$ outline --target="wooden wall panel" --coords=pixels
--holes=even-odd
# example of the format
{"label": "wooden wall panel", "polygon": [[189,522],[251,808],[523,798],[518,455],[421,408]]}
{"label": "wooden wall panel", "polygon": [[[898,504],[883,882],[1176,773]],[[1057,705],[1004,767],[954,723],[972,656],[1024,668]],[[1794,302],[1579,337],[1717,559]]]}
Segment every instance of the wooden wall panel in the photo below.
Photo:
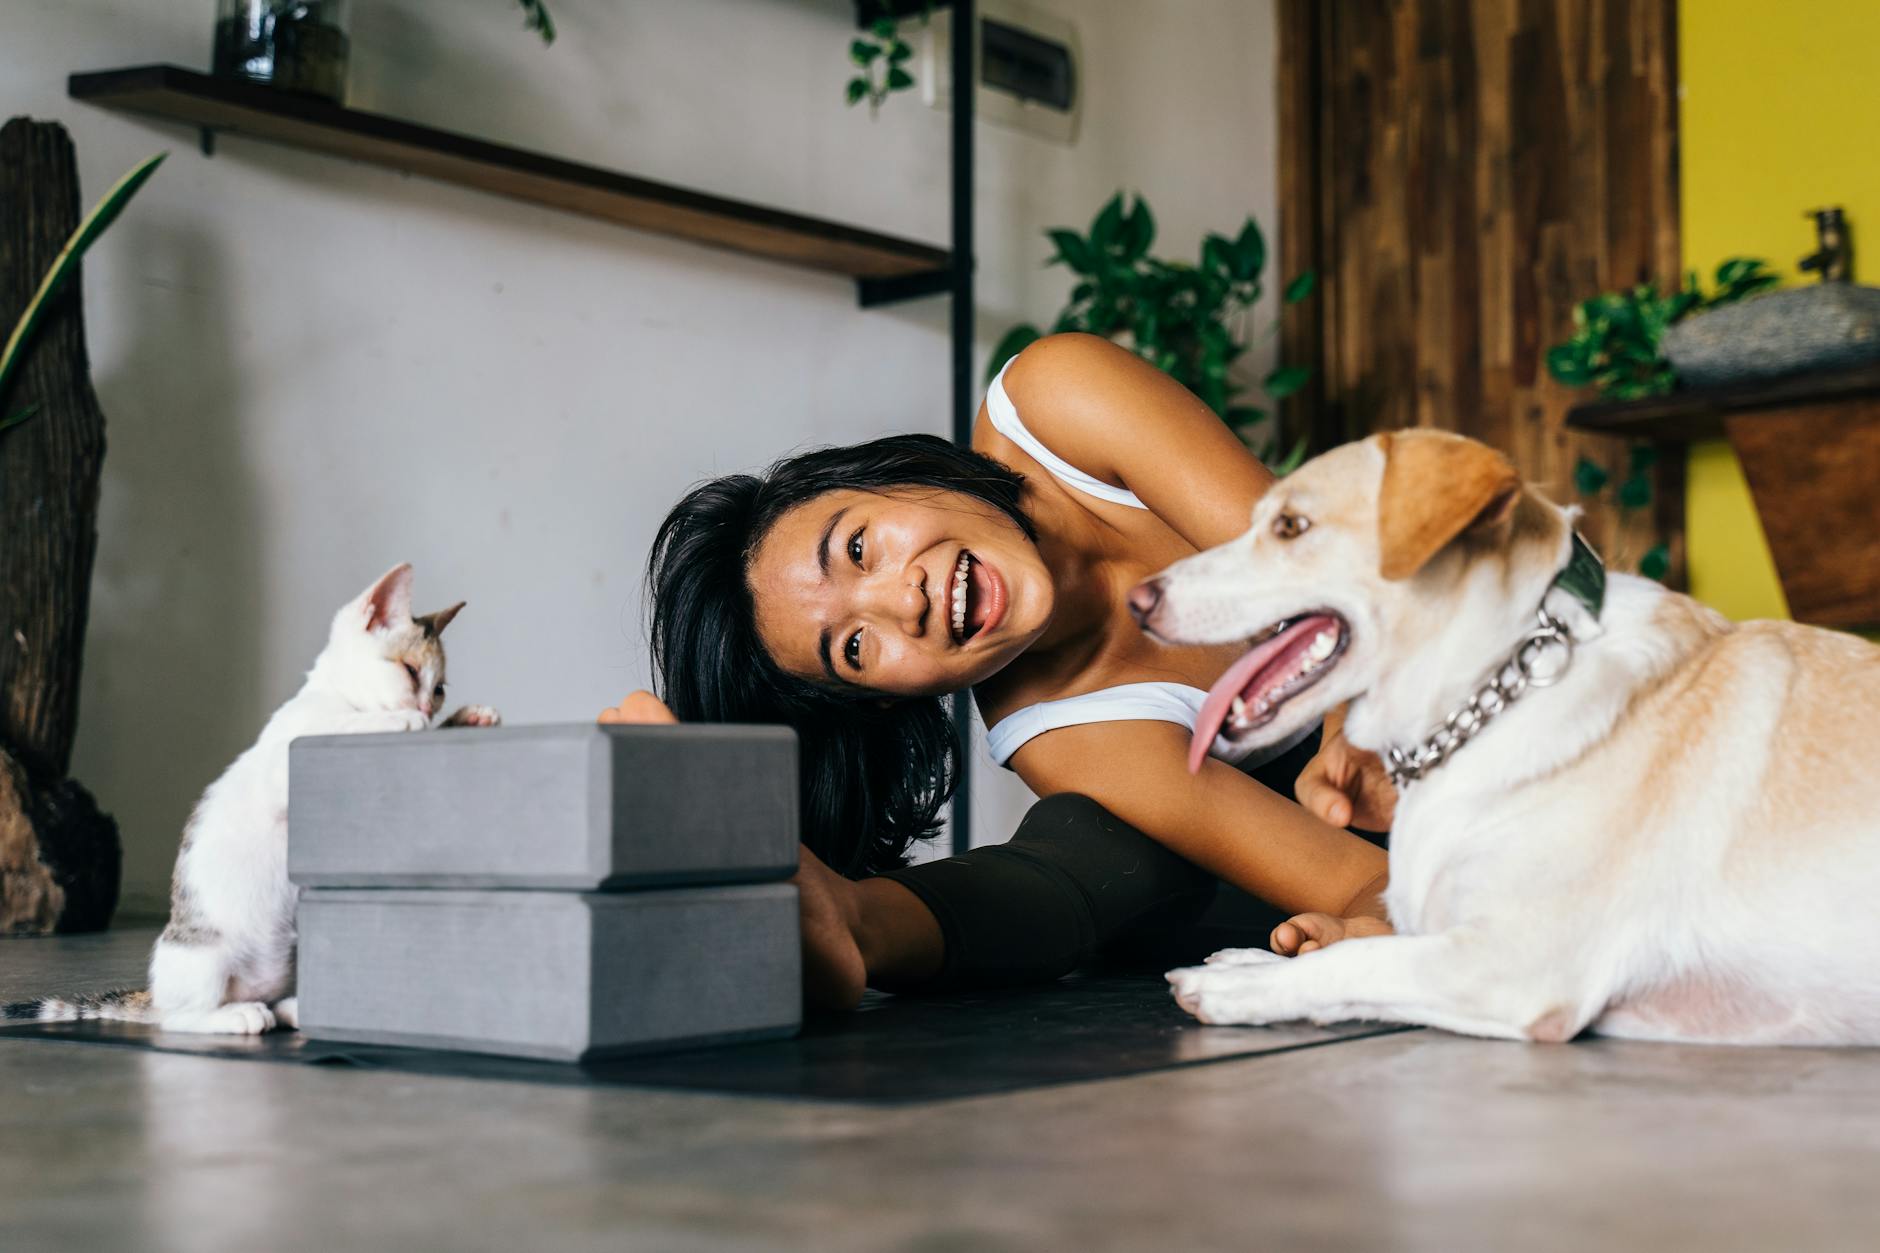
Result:
{"label": "wooden wall panel", "polygon": [[[1677,225],[1675,0],[1281,0],[1281,261],[1287,274],[1314,267],[1322,278],[1320,297],[1288,312],[1286,357],[1316,364],[1319,376],[1300,406],[1320,447],[1378,430],[1418,425],[1460,430],[1511,452],[1526,475],[1564,502],[1573,500],[1573,469],[1582,451],[1609,466],[1623,467],[1622,444],[1565,430],[1564,412],[1587,395],[1554,384],[1544,369],[1545,349],[1569,335],[1573,304],[1594,292],[1652,279],[1675,283],[1679,272]],[[1674,579],[1682,578],[1682,478],[1676,455],[1662,456],[1657,508],[1630,517],[1621,535],[1613,512],[1595,508],[1585,524],[1590,536],[1628,569],[1659,538],[1671,543]]]}

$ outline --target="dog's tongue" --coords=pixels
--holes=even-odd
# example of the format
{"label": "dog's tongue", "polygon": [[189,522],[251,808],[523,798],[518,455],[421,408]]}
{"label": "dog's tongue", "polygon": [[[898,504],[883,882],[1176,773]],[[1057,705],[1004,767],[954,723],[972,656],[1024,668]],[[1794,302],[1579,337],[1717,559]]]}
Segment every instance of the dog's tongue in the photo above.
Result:
{"label": "dog's tongue", "polygon": [[1207,756],[1233,702],[1262,666],[1284,647],[1292,631],[1282,631],[1256,645],[1232,665],[1210,689],[1197,717],[1189,755],[1190,774],[1196,773]]}

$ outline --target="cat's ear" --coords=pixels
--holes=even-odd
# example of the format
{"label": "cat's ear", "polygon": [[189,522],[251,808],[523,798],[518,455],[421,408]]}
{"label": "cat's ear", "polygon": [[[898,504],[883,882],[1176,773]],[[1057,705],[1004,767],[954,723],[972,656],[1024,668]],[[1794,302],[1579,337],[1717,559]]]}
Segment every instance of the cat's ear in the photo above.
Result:
{"label": "cat's ear", "polygon": [[434,637],[439,636],[459,612],[467,602],[459,602],[454,605],[432,614],[419,617],[414,620],[425,630],[427,635]]}
{"label": "cat's ear", "polygon": [[410,607],[412,574],[412,566],[408,563],[402,563],[384,574],[359,600],[366,619],[365,625],[368,630],[377,631],[393,625],[411,621]]}

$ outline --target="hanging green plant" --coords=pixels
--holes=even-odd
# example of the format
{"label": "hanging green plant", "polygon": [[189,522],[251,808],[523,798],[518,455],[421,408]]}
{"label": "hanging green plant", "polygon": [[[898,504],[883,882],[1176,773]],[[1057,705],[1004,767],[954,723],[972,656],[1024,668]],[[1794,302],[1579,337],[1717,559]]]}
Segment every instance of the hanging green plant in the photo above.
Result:
{"label": "hanging green plant", "polygon": [[[1047,265],[1064,264],[1078,277],[1068,302],[1051,326],[1051,333],[1082,331],[1112,339],[1163,370],[1197,395],[1277,472],[1286,473],[1304,459],[1306,440],[1282,450],[1267,409],[1240,400],[1248,388],[1234,378],[1233,367],[1254,342],[1248,332],[1252,308],[1261,297],[1267,253],[1264,235],[1250,216],[1235,237],[1209,233],[1202,242],[1197,263],[1159,259],[1148,254],[1157,230],[1149,204],[1140,195],[1129,205],[1120,191],[1101,208],[1085,235],[1064,227],[1046,232],[1056,250]],[[1312,377],[1308,366],[1281,364],[1266,374],[1261,390],[1276,404],[1299,391]],[[988,380],[1010,358],[1047,332],[1023,323],[1006,332],[993,351]],[[1316,283],[1313,271],[1295,276],[1282,291],[1282,304],[1293,305],[1309,297]],[[1277,330],[1276,322],[1262,333],[1268,338]]]}
{"label": "hanging green plant", "polygon": [[1687,274],[1683,289],[1662,294],[1655,284],[1641,284],[1626,292],[1606,292],[1578,304],[1572,313],[1575,329],[1572,338],[1547,350],[1546,366],[1555,379],[1570,386],[1596,386],[1602,399],[1621,400],[1668,393],[1676,386],[1672,368],[1660,349],[1665,330],[1688,315],[1739,300],[1778,284],[1779,279],[1760,259],[1734,258],[1722,263],[1715,272],[1715,287],[1709,294],[1701,291],[1695,271]]}
{"label": "hanging green plant", "polygon": [[[1655,284],[1641,284],[1626,292],[1607,292],[1580,303],[1573,311],[1573,338],[1549,348],[1545,362],[1552,377],[1569,386],[1596,386],[1601,399],[1624,400],[1668,393],[1675,388],[1676,378],[1661,350],[1662,337],[1670,327],[1689,315],[1734,302],[1777,285],[1780,280],[1760,258],[1731,258],[1716,267],[1713,290],[1704,293],[1695,272],[1688,272],[1681,290],[1662,294]],[[1627,517],[1650,506],[1654,498],[1651,471],[1658,455],[1654,445],[1635,442],[1628,447],[1626,473],[1621,477],[1584,455],[1577,461],[1574,477],[1576,492],[1591,503],[1603,501],[1617,508],[1622,528]],[[1647,551],[1638,563],[1639,574],[1661,581],[1670,570],[1669,548],[1661,542]]]}
{"label": "hanging green plant", "polygon": [[[134,167],[113,186],[72,233],[24,309],[0,353],[0,401],[4,401],[13,374],[44,315],[77,269],[84,254],[114,221],[168,154],[161,152]],[[38,406],[27,406],[0,417],[0,432],[30,418]]]}
{"label": "hanging green plant", "polygon": [[[1626,450],[1626,474],[1618,477],[1606,467],[1584,455],[1578,459],[1574,472],[1574,485],[1579,496],[1590,502],[1606,502],[1617,508],[1621,529],[1629,517],[1650,506],[1655,498],[1651,472],[1658,459],[1658,449],[1648,442],[1633,442]],[[1670,570],[1669,546],[1658,542],[1642,556],[1637,567],[1639,573],[1648,578],[1662,580]]]}
{"label": "hanging green plant", "polygon": [[[848,57],[858,71],[848,80],[845,90],[846,101],[851,106],[868,100],[871,118],[878,115],[880,107],[892,94],[912,89],[917,83],[908,68],[914,49],[900,34],[900,22],[880,0],[874,0],[873,9],[878,15],[870,22],[864,34],[851,38]],[[931,18],[931,0],[922,7],[920,20],[924,26]]]}
{"label": "hanging green plant", "polygon": [[537,32],[546,46],[554,42],[557,32],[553,19],[546,7],[545,0],[517,0],[525,15],[525,29]]}

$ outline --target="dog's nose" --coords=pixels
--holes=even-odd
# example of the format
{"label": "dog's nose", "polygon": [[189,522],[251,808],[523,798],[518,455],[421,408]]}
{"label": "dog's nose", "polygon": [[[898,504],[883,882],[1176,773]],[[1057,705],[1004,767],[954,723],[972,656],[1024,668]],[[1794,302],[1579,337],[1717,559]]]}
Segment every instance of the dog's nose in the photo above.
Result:
{"label": "dog's nose", "polygon": [[1163,598],[1163,587],[1161,577],[1157,576],[1144,581],[1132,589],[1128,597],[1128,603],[1130,611],[1140,627],[1147,628],[1150,620]]}

